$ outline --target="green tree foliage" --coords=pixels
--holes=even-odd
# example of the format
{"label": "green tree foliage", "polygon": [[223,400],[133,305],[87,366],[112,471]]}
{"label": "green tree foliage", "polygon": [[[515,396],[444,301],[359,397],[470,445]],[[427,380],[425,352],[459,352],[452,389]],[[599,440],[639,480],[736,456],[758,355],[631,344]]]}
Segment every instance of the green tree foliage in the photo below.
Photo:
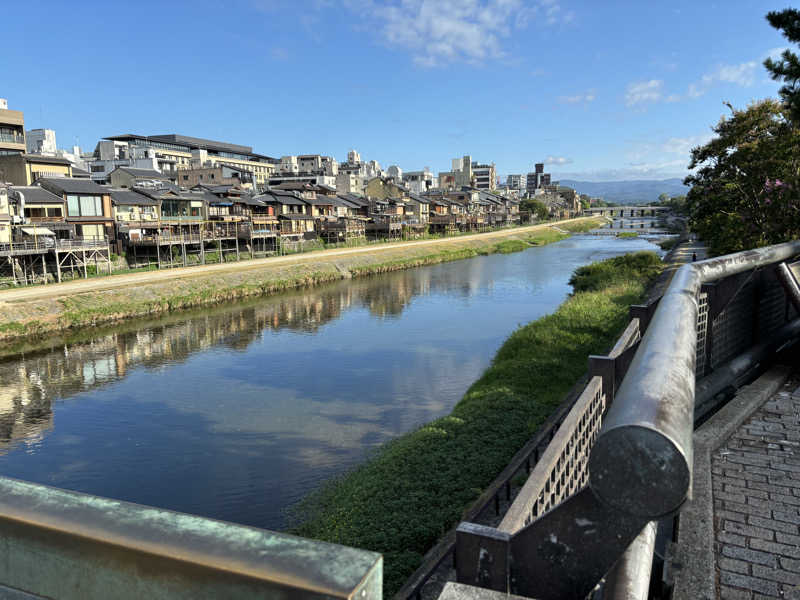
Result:
{"label": "green tree foliage", "polygon": [[768,99],[751,105],[745,110],[738,110],[728,105],[732,112],[731,117],[723,117],[713,129],[716,135],[709,143],[693,149],[689,169],[698,169],[684,181],[692,187],[686,199],[692,228],[706,241],[712,253],[723,254],[800,238],[800,131],[789,118],[790,108],[776,100]]}
{"label": "green tree foliage", "polygon": [[549,210],[545,204],[539,200],[532,198],[526,198],[520,202],[520,210],[529,211],[539,220],[545,220],[549,218]]}
{"label": "green tree foliage", "polygon": [[[773,80],[785,82],[779,93],[789,110],[791,117],[796,123],[800,123],[800,60],[797,55],[789,50],[784,50],[779,60],[766,59],[764,65],[769,72]],[[784,9],[786,10],[769,12],[766,16],[769,23],[777,29],[781,30],[782,34],[791,42],[800,43],[800,10],[794,9]]]}

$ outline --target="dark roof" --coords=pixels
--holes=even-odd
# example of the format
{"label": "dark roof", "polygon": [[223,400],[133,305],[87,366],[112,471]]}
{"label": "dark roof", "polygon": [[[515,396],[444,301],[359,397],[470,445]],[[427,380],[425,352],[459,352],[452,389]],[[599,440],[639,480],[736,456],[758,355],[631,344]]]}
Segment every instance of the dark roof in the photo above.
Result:
{"label": "dark roof", "polygon": [[136,191],[128,189],[120,189],[112,188],[110,191],[111,198],[114,205],[129,205],[152,206],[156,206],[161,205],[159,201]]}
{"label": "dark roof", "polygon": [[253,206],[264,206],[264,202],[253,196],[249,194],[243,194],[239,197],[231,198],[234,203],[238,203]]}
{"label": "dark roof", "polygon": [[57,177],[53,178],[40,178],[36,183],[52,192],[60,194],[109,194],[108,188],[99,185],[91,180],[76,178]]}
{"label": "dark roof", "polygon": [[207,150],[228,152],[237,154],[248,155],[254,158],[265,159],[272,162],[277,160],[267,156],[254,153],[252,147],[224,142],[175,134],[166,134],[160,135],[144,136],[133,134],[122,134],[124,135],[110,136],[103,139],[120,141],[141,140],[145,140],[172,144],[180,146],[184,146],[190,149],[198,148]]}
{"label": "dark roof", "polygon": [[338,197],[347,201],[353,204],[358,207],[365,207],[369,205],[369,201],[361,196],[355,194],[349,193],[345,193],[341,194],[338,194]]}
{"label": "dark roof", "polygon": [[408,195],[409,198],[423,204],[429,204],[430,200],[420,195],[415,193],[409,192]]}
{"label": "dark roof", "polygon": [[167,176],[153,169],[149,169],[135,168],[123,166],[118,166],[115,170],[120,170],[134,177],[152,179],[169,179]]}
{"label": "dark roof", "polygon": [[258,200],[265,203],[276,203],[288,205],[305,205],[305,202],[293,194],[281,194],[276,190],[271,190],[255,197]]}
{"label": "dark roof", "polygon": [[290,214],[282,214],[278,215],[278,218],[283,218],[293,220],[314,220],[313,216],[306,214],[288,213]]}
{"label": "dark roof", "polygon": [[333,205],[332,197],[326,196],[319,196],[313,199],[309,198],[303,198],[303,201],[311,205]]}
{"label": "dark roof", "polygon": [[43,188],[38,186],[10,186],[10,190],[19,192],[23,194],[26,203],[44,203],[63,204],[65,200],[61,196],[54,194]]}
{"label": "dark roof", "polygon": [[34,163],[48,164],[71,165],[70,161],[64,158],[58,157],[53,157],[31,154],[24,154],[23,156],[27,162]]}
{"label": "dark roof", "polygon": [[78,178],[86,178],[90,177],[90,172],[76,167],[73,164],[72,171],[73,177]]}

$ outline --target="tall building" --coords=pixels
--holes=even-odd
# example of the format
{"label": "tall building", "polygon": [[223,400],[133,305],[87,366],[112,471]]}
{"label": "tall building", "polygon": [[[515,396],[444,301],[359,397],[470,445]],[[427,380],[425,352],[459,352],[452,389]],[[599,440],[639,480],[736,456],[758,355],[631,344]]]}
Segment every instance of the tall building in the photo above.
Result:
{"label": "tall building", "polygon": [[24,115],[22,111],[10,110],[6,99],[0,98],[0,155],[8,155],[21,154],[25,153],[26,149],[24,126]]}
{"label": "tall building", "polygon": [[514,189],[518,190],[522,189],[526,187],[526,177],[520,174],[508,174],[506,182],[506,187],[509,189]]}
{"label": "tall building", "polygon": [[482,164],[472,161],[470,155],[466,155],[461,158],[452,159],[452,170],[449,172],[441,172],[439,175],[439,187],[444,190],[458,190],[465,186],[474,187],[481,189],[493,190],[496,186],[496,169],[494,163],[488,164]]}
{"label": "tall building", "polygon": [[529,193],[533,193],[538,190],[551,183],[551,175],[548,173],[544,173],[544,163],[536,163],[534,166],[534,172],[529,172],[527,175],[527,188]]}

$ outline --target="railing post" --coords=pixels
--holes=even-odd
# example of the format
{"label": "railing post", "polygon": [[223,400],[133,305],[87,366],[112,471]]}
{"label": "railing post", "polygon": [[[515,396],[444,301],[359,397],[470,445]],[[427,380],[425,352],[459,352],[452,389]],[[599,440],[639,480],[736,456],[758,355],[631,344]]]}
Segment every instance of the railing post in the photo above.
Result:
{"label": "railing post", "polygon": [[588,371],[589,379],[595,376],[601,376],[603,392],[605,396],[607,406],[611,405],[613,401],[615,390],[615,380],[616,370],[615,359],[609,356],[591,355],[589,357]]}
{"label": "railing post", "polygon": [[509,552],[511,535],[493,528],[471,523],[461,523],[456,532],[456,539],[454,560],[457,567],[457,582],[503,592],[507,592],[509,588],[509,579],[510,557]]}

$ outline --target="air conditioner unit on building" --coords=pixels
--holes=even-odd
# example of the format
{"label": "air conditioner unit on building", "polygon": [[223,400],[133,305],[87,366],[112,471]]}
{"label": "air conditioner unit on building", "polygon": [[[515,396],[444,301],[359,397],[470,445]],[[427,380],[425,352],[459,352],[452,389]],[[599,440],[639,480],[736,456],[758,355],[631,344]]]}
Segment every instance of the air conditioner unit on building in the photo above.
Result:
{"label": "air conditioner unit on building", "polygon": [[12,224],[23,224],[25,221],[24,217],[19,215],[12,215],[11,220]]}

